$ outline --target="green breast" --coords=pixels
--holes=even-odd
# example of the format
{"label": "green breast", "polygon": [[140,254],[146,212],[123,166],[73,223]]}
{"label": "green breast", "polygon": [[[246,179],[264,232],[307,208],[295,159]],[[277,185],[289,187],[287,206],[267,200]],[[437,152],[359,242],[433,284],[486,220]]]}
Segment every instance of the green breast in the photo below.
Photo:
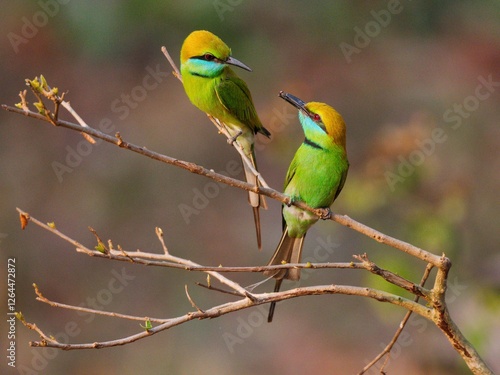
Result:
{"label": "green breast", "polygon": [[298,150],[292,163],[295,169],[292,176],[285,189],[285,193],[303,201],[313,208],[325,207],[329,207],[333,202],[339,191],[342,187],[348,167],[348,163],[345,154],[341,148],[337,148],[329,150],[317,149],[303,144]]}

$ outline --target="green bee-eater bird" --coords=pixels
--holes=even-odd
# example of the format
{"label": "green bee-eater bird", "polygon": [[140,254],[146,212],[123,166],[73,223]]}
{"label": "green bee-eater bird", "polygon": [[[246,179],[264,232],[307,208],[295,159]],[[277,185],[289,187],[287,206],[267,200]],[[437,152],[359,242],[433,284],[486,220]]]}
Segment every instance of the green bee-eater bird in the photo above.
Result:
{"label": "green bee-eater bird", "polygon": [[[313,208],[329,208],[341,191],[345,182],[349,166],[346,151],[346,128],[343,119],[339,113],[327,104],[316,102],[305,103],[291,94],[280,92],[279,96],[294,106],[299,109],[299,119],[305,135],[305,140],[297,151],[289,167],[284,184],[284,193],[294,201],[302,201]],[[268,265],[279,265],[285,263],[300,263],[302,250],[305,236],[308,230],[318,219],[316,215],[292,205],[288,206],[284,205],[282,210],[283,224],[283,234],[275,252]],[[287,269],[278,271],[266,271],[266,275],[276,278],[275,292],[279,291],[283,279],[300,280],[300,269]],[[272,321],[275,305],[274,301],[269,310],[268,322]]]}
{"label": "green bee-eater bird", "polygon": [[[254,137],[257,132],[269,137],[270,133],[262,124],[256,112],[250,92],[245,82],[234,73],[230,66],[236,66],[246,70],[251,71],[249,67],[231,56],[231,49],[218,37],[209,31],[202,30],[192,32],[185,40],[181,49],[181,73],[184,88],[191,102],[202,111],[220,120],[227,126],[229,134],[237,140],[252,163],[254,168],[257,169],[254,149]],[[249,192],[249,203],[253,208],[257,237],[258,247],[261,248],[261,239],[259,207],[267,208],[263,196]],[[243,161],[246,179],[250,184],[258,185],[258,179]]]}

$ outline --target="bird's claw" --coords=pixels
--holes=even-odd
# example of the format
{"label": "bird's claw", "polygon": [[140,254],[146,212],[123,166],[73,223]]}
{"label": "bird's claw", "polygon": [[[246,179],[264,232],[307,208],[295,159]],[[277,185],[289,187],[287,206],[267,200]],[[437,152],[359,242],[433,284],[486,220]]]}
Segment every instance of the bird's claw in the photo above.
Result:
{"label": "bird's claw", "polygon": [[295,201],[296,200],[292,197],[288,197],[288,201],[286,203],[287,207],[288,207],[292,206]]}
{"label": "bird's claw", "polygon": [[331,219],[332,215],[332,210],[331,212],[330,208],[323,208],[325,209],[321,209],[320,219],[325,220]]}
{"label": "bird's claw", "polygon": [[232,145],[241,134],[243,133],[242,130],[238,130],[238,131],[235,135],[228,138],[227,140],[228,144]]}

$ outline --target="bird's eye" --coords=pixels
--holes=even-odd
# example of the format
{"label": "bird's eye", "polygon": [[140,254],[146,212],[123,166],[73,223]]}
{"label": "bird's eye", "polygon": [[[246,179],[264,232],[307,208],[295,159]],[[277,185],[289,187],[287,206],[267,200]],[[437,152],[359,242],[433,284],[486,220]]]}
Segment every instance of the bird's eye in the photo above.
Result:
{"label": "bird's eye", "polygon": [[204,55],[204,59],[208,61],[212,61],[216,58],[211,54],[207,53]]}
{"label": "bird's eye", "polygon": [[321,121],[321,119],[320,115],[316,114],[314,114],[313,117],[314,121]]}

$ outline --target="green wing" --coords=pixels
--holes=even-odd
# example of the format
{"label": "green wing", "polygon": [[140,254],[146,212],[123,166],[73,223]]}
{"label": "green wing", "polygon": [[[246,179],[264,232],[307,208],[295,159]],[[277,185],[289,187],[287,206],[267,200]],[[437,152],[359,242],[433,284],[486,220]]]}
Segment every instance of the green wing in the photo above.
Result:
{"label": "green wing", "polygon": [[246,125],[255,133],[259,132],[269,137],[270,134],[268,130],[264,128],[256,112],[252,99],[251,94],[245,82],[236,76],[229,76],[221,80],[219,84],[215,86],[216,93],[221,103],[231,115],[233,115],[237,120]]}
{"label": "green wing", "polygon": [[345,183],[349,167],[349,163],[347,161],[347,167],[342,174],[340,182],[334,197],[334,201],[337,198],[343,188],[343,187]]}
{"label": "green wing", "polygon": [[285,191],[293,178],[296,172],[298,164],[297,159],[298,161],[297,154],[296,152],[288,169],[287,174],[285,178],[284,187],[284,189]]}
{"label": "green wing", "polygon": [[[288,169],[284,184],[284,191],[285,191],[295,175],[297,169],[298,163],[297,153],[296,153]],[[283,231],[285,229],[287,225],[283,215],[282,213],[282,227]]]}

